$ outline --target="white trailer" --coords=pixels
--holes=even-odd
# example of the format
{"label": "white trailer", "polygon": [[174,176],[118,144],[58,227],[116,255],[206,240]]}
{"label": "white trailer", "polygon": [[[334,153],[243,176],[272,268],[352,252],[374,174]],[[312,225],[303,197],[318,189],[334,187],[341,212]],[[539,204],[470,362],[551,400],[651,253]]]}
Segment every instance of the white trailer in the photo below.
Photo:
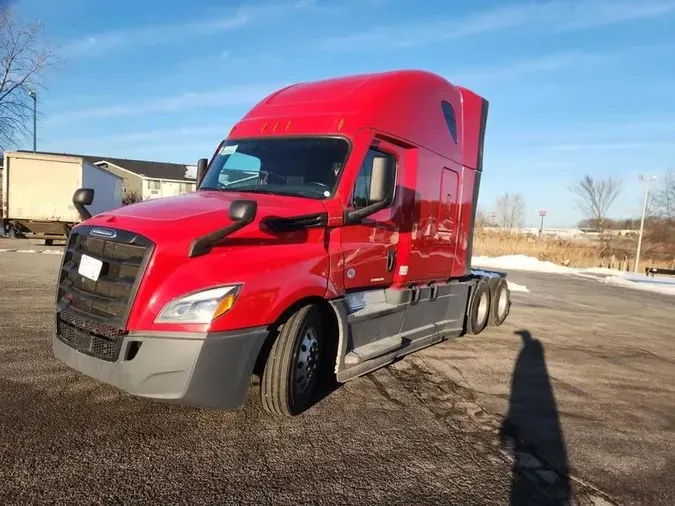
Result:
{"label": "white trailer", "polygon": [[80,217],[72,202],[73,193],[79,188],[94,188],[94,201],[88,208],[92,215],[122,206],[122,178],[76,156],[47,154],[36,152],[21,152],[4,152],[4,170],[2,176],[2,218],[4,230],[10,235],[43,238],[49,242],[56,238],[65,238],[72,227],[80,221]]}

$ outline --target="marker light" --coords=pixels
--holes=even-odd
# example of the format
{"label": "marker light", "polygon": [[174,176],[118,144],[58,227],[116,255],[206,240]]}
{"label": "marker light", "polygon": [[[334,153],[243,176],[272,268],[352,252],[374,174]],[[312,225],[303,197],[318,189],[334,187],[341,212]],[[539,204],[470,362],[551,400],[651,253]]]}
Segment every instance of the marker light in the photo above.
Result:
{"label": "marker light", "polygon": [[239,289],[239,285],[232,285],[215,288],[195,293],[175,299],[167,304],[161,311],[155,320],[156,323],[208,323],[225,313],[232,307],[236,299]]}

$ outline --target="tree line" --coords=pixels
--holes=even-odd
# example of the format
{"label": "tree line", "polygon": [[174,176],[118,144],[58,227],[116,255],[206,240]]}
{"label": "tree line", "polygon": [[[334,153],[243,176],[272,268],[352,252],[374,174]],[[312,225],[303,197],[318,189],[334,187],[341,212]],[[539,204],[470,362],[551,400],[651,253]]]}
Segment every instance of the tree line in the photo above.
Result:
{"label": "tree line", "polygon": [[[584,218],[576,225],[580,228],[595,229],[601,233],[608,230],[637,230],[640,225],[640,217],[633,218],[613,219],[609,217],[612,207],[624,188],[623,181],[616,177],[602,178],[598,179],[586,174],[582,179],[570,185],[568,189],[573,195],[576,206]],[[675,242],[675,170],[671,169],[653,183],[650,190],[645,228],[656,238],[658,236],[660,240]],[[508,230],[523,228],[527,209],[523,196],[519,193],[507,192],[496,198],[491,213],[487,214],[483,209],[479,209],[477,217],[479,224],[496,226]]]}

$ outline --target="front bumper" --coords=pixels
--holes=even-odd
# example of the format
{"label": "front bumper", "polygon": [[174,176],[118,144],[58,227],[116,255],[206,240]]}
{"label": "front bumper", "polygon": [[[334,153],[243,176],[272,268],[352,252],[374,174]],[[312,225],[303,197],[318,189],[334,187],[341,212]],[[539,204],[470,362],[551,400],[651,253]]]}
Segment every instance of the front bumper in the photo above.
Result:
{"label": "front bumper", "polygon": [[268,333],[266,326],[238,331],[205,334],[152,332],[125,335],[118,360],[110,362],[84,354],[69,346],[54,335],[52,344],[54,356],[67,365],[83,373],[134,395],[197,407],[229,409],[239,408],[244,405],[254,364]]}

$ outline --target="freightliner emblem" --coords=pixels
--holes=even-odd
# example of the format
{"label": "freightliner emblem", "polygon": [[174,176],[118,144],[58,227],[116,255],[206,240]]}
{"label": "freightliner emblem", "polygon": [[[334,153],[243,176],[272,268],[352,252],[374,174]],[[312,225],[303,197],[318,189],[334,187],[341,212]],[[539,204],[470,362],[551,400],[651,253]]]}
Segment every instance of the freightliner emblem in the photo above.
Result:
{"label": "freightliner emblem", "polygon": [[94,228],[90,230],[90,235],[108,238],[115,238],[117,234],[117,232],[113,230],[101,228]]}

